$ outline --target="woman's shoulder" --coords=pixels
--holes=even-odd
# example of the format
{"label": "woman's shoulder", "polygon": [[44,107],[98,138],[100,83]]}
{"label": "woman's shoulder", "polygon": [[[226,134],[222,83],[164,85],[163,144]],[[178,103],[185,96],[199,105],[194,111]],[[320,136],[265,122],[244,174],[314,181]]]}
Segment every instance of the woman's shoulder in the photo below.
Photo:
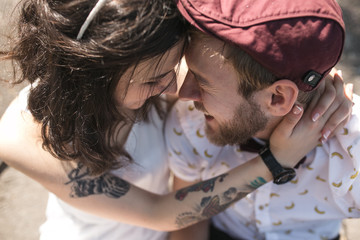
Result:
{"label": "woman's shoulder", "polygon": [[35,135],[40,136],[40,130],[39,125],[34,119],[29,111],[27,107],[27,102],[30,85],[21,90],[17,97],[13,100],[7,108],[0,121],[0,150],[5,146],[17,145],[21,144],[23,140],[27,138]]}

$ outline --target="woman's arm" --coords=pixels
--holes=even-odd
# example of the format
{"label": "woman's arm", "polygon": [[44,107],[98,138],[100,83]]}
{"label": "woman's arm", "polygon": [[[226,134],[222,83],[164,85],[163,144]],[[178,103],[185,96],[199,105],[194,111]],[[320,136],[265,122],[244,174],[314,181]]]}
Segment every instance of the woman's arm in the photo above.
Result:
{"label": "woman's arm", "polygon": [[[2,118],[0,124],[0,158],[11,166],[37,181],[60,198],[73,206],[93,214],[118,221],[164,231],[176,230],[208,218],[222,211],[233,202],[243,197],[256,188],[252,181],[260,179],[265,182],[271,180],[272,176],[260,158],[258,157],[225,174],[164,196],[153,194],[131,185],[120,178],[110,174],[105,174],[95,177],[88,175],[86,169],[71,162],[60,161],[41,148],[40,125],[34,122],[30,114],[22,111],[19,102],[15,99]],[[318,130],[317,134],[313,131],[299,131],[303,133],[307,132],[306,137],[302,134],[288,134],[277,138],[278,145],[287,150],[305,137],[314,141],[301,141],[307,145],[302,147],[304,152],[299,151],[299,155],[280,154],[275,149],[274,154],[282,157],[278,159],[281,164],[293,166],[306,152],[316,145],[320,132],[322,121],[317,124],[311,123],[312,126],[316,126]],[[287,116],[294,121],[283,121],[283,128],[292,130],[301,114]],[[223,194],[230,188],[237,190],[233,199],[223,198]],[[203,190],[211,187],[211,200],[199,207],[210,194]],[[297,148],[301,147],[297,143]]]}
{"label": "woman's arm", "polygon": [[[260,179],[264,182],[270,181],[272,178],[270,173],[260,158],[258,157],[234,169],[226,174],[164,196],[156,195],[130,185],[122,179],[110,174],[94,177],[87,175],[87,170],[73,162],[65,162],[55,158],[41,147],[42,143],[39,124],[35,123],[29,113],[22,111],[22,105],[15,99],[0,121],[0,158],[6,163],[42,184],[45,188],[54,193],[62,200],[80,209],[100,216],[118,221],[150,228],[167,231],[179,229],[203,220],[223,210],[233,202],[241,198],[258,187],[260,185],[254,185],[254,181]],[[315,145],[321,128],[326,120],[332,117],[334,122],[346,119],[333,116],[341,116],[337,112],[344,112],[344,108],[349,105],[340,93],[340,104],[332,104],[324,116],[315,122],[311,121],[310,112],[314,113],[314,109],[310,109],[294,130],[301,114],[290,113],[282,122],[279,128],[274,131],[271,140],[271,150],[280,163],[285,166],[292,166]],[[210,187],[211,186],[211,201],[199,208],[205,197],[210,195],[204,193],[202,189]],[[223,194],[230,188],[236,189],[236,195],[235,199],[222,198]],[[343,92],[342,87],[339,91],[340,83],[335,89],[337,93]],[[323,105],[320,109],[323,113],[328,105]],[[324,93],[319,101],[324,103],[321,99],[328,99]],[[308,144],[307,146],[300,146],[300,142]],[[304,128],[313,129],[305,132]],[[287,156],[290,151],[292,156]],[[309,133],[316,135],[305,135]]]}

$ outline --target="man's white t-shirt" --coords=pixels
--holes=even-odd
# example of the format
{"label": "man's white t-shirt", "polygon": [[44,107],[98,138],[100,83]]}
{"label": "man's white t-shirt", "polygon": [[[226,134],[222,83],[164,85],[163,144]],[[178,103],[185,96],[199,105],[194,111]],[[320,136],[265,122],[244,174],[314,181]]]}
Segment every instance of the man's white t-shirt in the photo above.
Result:
{"label": "man's white t-shirt", "polygon": [[[270,182],[262,186],[239,201],[235,203],[225,211],[212,218],[214,225],[234,238],[249,239],[285,240],[304,239],[331,239],[338,235],[341,222],[343,218],[360,218],[360,100],[359,96],[354,96],[354,103],[352,117],[343,130],[323,145],[318,146],[306,155],[306,160],[296,171],[297,175],[295,179],[288,183],[281,185],[277,185]],[[177,177],[189,182],[205,180],[224,173],[237,166],[257,156],[257,153],[241,151],[238,146],[229,146],[219,147],[210,143],[206,137],[204,131],[205,122],[203,113],[195,110],[192,102],[186,102],[178,101],[173,108],[168,117],[165,129],[165,133],[170,159],[169,167]]]}

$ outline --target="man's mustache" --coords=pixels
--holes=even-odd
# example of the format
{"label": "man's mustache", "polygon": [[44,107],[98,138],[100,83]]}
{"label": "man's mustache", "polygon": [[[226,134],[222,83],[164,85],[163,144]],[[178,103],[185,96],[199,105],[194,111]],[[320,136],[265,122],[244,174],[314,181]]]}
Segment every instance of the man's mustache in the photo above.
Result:
{"label": "man's mustache", "polygon": [[199,102],[195,102],[194,100],[194,105],[196,109],[202,112],[207,112],[203,104]]}

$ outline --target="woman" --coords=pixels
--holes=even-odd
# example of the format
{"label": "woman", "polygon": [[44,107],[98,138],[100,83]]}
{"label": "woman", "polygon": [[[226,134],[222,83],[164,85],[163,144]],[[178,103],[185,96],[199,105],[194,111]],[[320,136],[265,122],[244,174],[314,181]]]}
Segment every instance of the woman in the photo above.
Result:
{"label": "woman", "polygon": [[[169,174],[167,167],[165,145],[162,134],[162,126],[168,104],[160,94],[176,92],[175,66],[180,61],[186,42],[186,24],[180,16],[172,0],[137,1],[39,0],[26,0],[23,5],[19,25],[19,38],[8,57],[19,63],[21,70],[20,82],[27,80],[31,83],[10,106],[0,122],[0,158],[13,167],[36,180],[51,192],[47,213],[48,219],[41,229],[41,239],[166,239],[166,233],[145,229],[150,228],[163,231],[178,229],[211,216],[255,189],[250,183],[259,176],[268,182],[273,178],[259,157],[235,169],[226,175],[220,176],[184,190],[189,195],[181,201],[176,193],[167,193]],[[292,166],[317,143],[325,120],[314,122],[304,120],[302,126],[310,126],[318,131],[301,131],[293,129],[302,114],[302,108],[296,108],[287,118],[293,121],[284,121],[275,132],[270,142],[274,154],[283,166]],[[201,190],[204,185],[209,186],[212,195],[220,195],[233,186],[241,193],[238,197],[221,203],[222,208],[212,209],[211,214],[202,214],[199,205],[207,194]],[[330,103],[325,94],[317,112],[322,112]],[[299,155],[287,155],[295,144]],[[344,120],[337,117],[335,123]]]}

